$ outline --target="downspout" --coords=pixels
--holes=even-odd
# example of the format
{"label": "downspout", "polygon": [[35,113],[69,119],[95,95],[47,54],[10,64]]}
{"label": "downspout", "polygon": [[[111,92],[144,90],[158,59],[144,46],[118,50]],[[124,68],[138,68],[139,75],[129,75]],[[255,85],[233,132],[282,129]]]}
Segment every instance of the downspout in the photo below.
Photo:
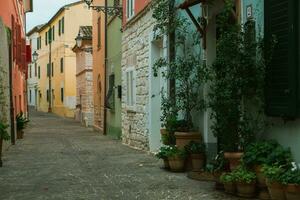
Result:
{"label": "downspout", "polygon": [[11,32],[11,35],[9,47],[9,80],[10,98],[10,114],[11,120],[10,118],[11,124],[11,144],[14,145],[15,145],[15,122],[14,107],[13,90],[13,83],[12,78],[13,78],[12,74],[13,62],[13,55],[12,50],[13,50],[12,46],[14,45],[13,42],[13,32]]}
{"label": "downspout", "polygon": [[[108,48],[107,41],[107,29],[108,15],[106,10],[105,15],[105,47],[105,51],[104,55],[105,59],[104,74],[104,89],[105,87],[104,96],[104,117],[103,134],[106,135],[107,135],[107,128],[106,130],[107,124],[107,101],[106,97],[107,91],[107,65],[108,61],[107,54],[107,46]],[[105,0],[105,7],[109,6],[108,5],[108,0]]]}

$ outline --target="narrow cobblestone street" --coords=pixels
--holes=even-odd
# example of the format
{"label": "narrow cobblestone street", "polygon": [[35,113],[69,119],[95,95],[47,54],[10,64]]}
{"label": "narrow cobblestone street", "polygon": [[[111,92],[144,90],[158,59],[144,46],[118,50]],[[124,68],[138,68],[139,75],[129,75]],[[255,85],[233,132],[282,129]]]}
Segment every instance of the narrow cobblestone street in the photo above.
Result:
{"label": "narrow cobblestone street", "polygon": [[220,199],[225,200],[234,198],[224,196],[220,193],[214,191],[211,183],[205,183],[191,180],[186,177],[186,174],[174,173],[170,173],[160,169],[160,162],[152,156],[142,152],[134,150],[122,145],[119,141],[112,140],[107,137],[96,135],[96,133],[69,119],[66,119],[44,113],[39,113],[33,112],[30,117],[31,122],[25,133],[25,138],[21,141],[19,140],[16,145],[9,148],[4,154],[4,167],[0,169],[0,200],[35,200],[39,199],[43,200],[47,199],[60,200],[66,199],[75,200],[79,199],[88,200],[93,199],[97,200],[116,199],[122,199],[126,200],[137,199],[151,199],[155,200],[166,199]]}

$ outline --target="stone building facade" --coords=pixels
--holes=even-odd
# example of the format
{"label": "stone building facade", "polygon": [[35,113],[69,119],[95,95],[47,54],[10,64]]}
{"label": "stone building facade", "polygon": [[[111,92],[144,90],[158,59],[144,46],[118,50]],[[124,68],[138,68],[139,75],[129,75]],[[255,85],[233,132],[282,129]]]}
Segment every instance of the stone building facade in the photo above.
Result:
{"label": "stone building facade", "polygon": [[132,20],[127,22],[122,36],[122,112],[122,137],[123,143],[135,148],[143,150],[149,150],[149,83],[148,77],[150,76],[149,64],[150,60],[149,35],[152,32],[154,24],[154,20],[152,17],[152,12],[148,4],[138,15],[134,16]]}
{"label": "stone building facade", "polygon": [[94,119],[93,90],[93,68],[92,45],[92,26],[80,26],[78,37],[81,37],[81,44],[76,44],[73,50],[76,54],[76,103],[77,107],[76,116],[77,120],[81,121],[85,126],[92,126]]}

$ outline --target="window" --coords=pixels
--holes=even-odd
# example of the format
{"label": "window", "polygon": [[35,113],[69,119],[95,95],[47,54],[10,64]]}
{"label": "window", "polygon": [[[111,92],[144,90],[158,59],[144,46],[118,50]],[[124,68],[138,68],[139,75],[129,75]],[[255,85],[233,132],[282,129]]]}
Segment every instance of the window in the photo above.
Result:
{"label": "window", "polygon": [[29,101],[31,104],[32,100],[32,92],[30,88],[29,93]]}
{"label": "window", "polygon": [[127,19],[129,19],[133,17],[134,15],[134,6],[135,0],[127,0],[127,5],[126,3],[127,7]]}
{"label": "window", "polygon": [[275,35],[277,39],[277,43],[272,56],[272,60],[267,69],[266,80],[266,113],[268,116],[290,118],[295,118],[300,115],[299,105],[300,101],[299,96],[299,79],[298,50],[298,46],[296,42],[300,39],[296,29],[290,27],[297,27],[298,19],[294,16],[298,15],[297,0],[276,0],[278,1],[265,0],[265,24],[269,24],[265,28],[265,38],[272,38],[272,35]]}
{"label": "window", "polygon": [[55,26],[53,26],[52,29],[52,41],[56,40],[55,39]]}
{"label": "window", "polygon": [[50,77],[50,72],[51,68],[50,70],[50,64],[48,62],[47,67],[47,77]]}
{"label": "window", "polygon": [[40,65],[38,68],[38,77],[40,80]]}
{"label": "window", "polygon": [[46,32],[45,35],[45,45],[49,44],[48,43],[48,32]]}
{"label": "window", "polygon": [[37,39],[37,50],[41,49],[41,37],[40,35]]}
{"label": "window", "polygon": [[64,88],[61,88],[61,102],[64,102]]}
{"label": "window", "polygon": [[111,109],[114,109],[115,107],[115,76],[114,74],[110,74],[108,82],[109,80],[108,87],[109,87],[108,92],[106,97],[107,107]]}
{"label": "window", "polygon": [[62,57],[60,60],[60,72],[63,73],[64,71],[64,59]]}
{"label": "window", "polygon": [[54,75],[54,63],[52,61],[51,68],[51,74],[53,78]]}
{"label": "window", "polygon": [[126,84],[127,88],[126,95],[126,101],[127,109],[131,110],[135,110],[136,98],[136,73],[134,69],[135,68],[129,68],[126,72]]}
{"label": "window", "polygon": [[60,37],[61,33],[61,20],[59,20],[59,33],[58,31]]}
{"label": "window", "polygon": [[97,26],[97,46],[99,50],[101,47],[101,17],[98,17]]}
{"label": "window", "polygon": [[37,64],[35,63],[34,68],[34,72],[36,78],[37,76]]}
{"label": "window", "polygon": [[64,17],[60,20],[62,20],[61,23],[61,33],[64,34],[64,25],[65,27]]}
{"label": "window", "polygon": [[47,90],[46,93],[47,98],[47,102],[49,102],[49,90]]}
{"label": "window", "polygon": [[32,65],[29,65],[29,77],[32,78]]}

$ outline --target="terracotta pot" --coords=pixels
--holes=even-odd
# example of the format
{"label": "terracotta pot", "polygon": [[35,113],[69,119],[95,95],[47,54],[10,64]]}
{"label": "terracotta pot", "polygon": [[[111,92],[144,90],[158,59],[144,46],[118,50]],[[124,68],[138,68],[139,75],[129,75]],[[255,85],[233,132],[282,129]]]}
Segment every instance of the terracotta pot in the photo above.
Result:
{"label": "terracotta pot", "polygon": [[256,182],[250,183],[238,182],[237,184],[236,182],[237,188],[237,192],[238,196],[242,197],[251,198],[255,196],[256,194]]}
{"label": "terracotta pot", "polygon": [[192,165],[192,170],[195,171],[200,171],[204,168],[205,160],[205,154],[203,153],[199,154],[191,154],[190,157],[191,155]]}
{"label": "terracotta pot", "polygon": [[290,184],[286,186],[285,195],[287,200],[300,200],[300,185]]}
{"label": "terracotta pot", "polygon": [[254,170],[256,174],[258,183],[258,187],[263,188],[267,187],[266,182],[266,178],[264,174],[262,172],[262,166],[258,165],[256,165],[255,167],[254,165]]}
{"label": "terracotta pot", "polygon": [[181,157],[177,156],[178,157],[170,157],[168,158],[170,169],[171,171],[176,172],[182,172],[184,171],[185,163],[185,159]]}
{"label": "terracotta pot", "polygon": [[260,200],[270,200],[271,198],[269,192],[267,188],[262,189],[264,190],[260,189],[259,194],[258,196]]}
{"label": "terracotta pot", "polygon": [[169,162],[167,158],[165,158],[164,160],[163,158],[164,168],[165,169],[170,169],[170,167]]}
{"label": "terracotta pot", "polygon": [[224,187],[226,193],[231,194],[236,194],[236,184],[232,182],[233,183],[223,183]]}
{"label": "terracotta pot", "polygon": [[192,171],[193,170],[192,159],[191,155],[187,155],[186,159],[185,160],[185,170],[188,171]]}
{"label": "terracotta pot", "polygon": [[215,181],[215,188],[218,190],[223,190],[224,188],[224,184],[220,181],[220,177],[222,174],[222,172],[214,172],[213,174]]}
{"label": "terracotta pot", "polygon": [[236,169],[241,163],[241,158],[243,155],[243,153],[241,152],[225,152],[224,154],[225,160],[226,158],[229,162],[231,172],[232,171]]}
{"label": "terracotta pot", "polygon": [[281,184],[276,182],[272,182],[267,179],[266,184],[267,182],[268,189],[272,200],[286,200],[284,186]]}
{"label": "terracotta pot", "polygon": [[191,142],[191,141],[195,141],[200,142],[202,141],[202,137],[200,133],[196,132],[175,132],[176,142],[176,146],[181,149],[185,149],[183,148]]}
{"label": "terracotta pot", "polygon": [[18,131],[17,132],[17,139],[23,139],[24,133],[24,131],[22,130]]}

